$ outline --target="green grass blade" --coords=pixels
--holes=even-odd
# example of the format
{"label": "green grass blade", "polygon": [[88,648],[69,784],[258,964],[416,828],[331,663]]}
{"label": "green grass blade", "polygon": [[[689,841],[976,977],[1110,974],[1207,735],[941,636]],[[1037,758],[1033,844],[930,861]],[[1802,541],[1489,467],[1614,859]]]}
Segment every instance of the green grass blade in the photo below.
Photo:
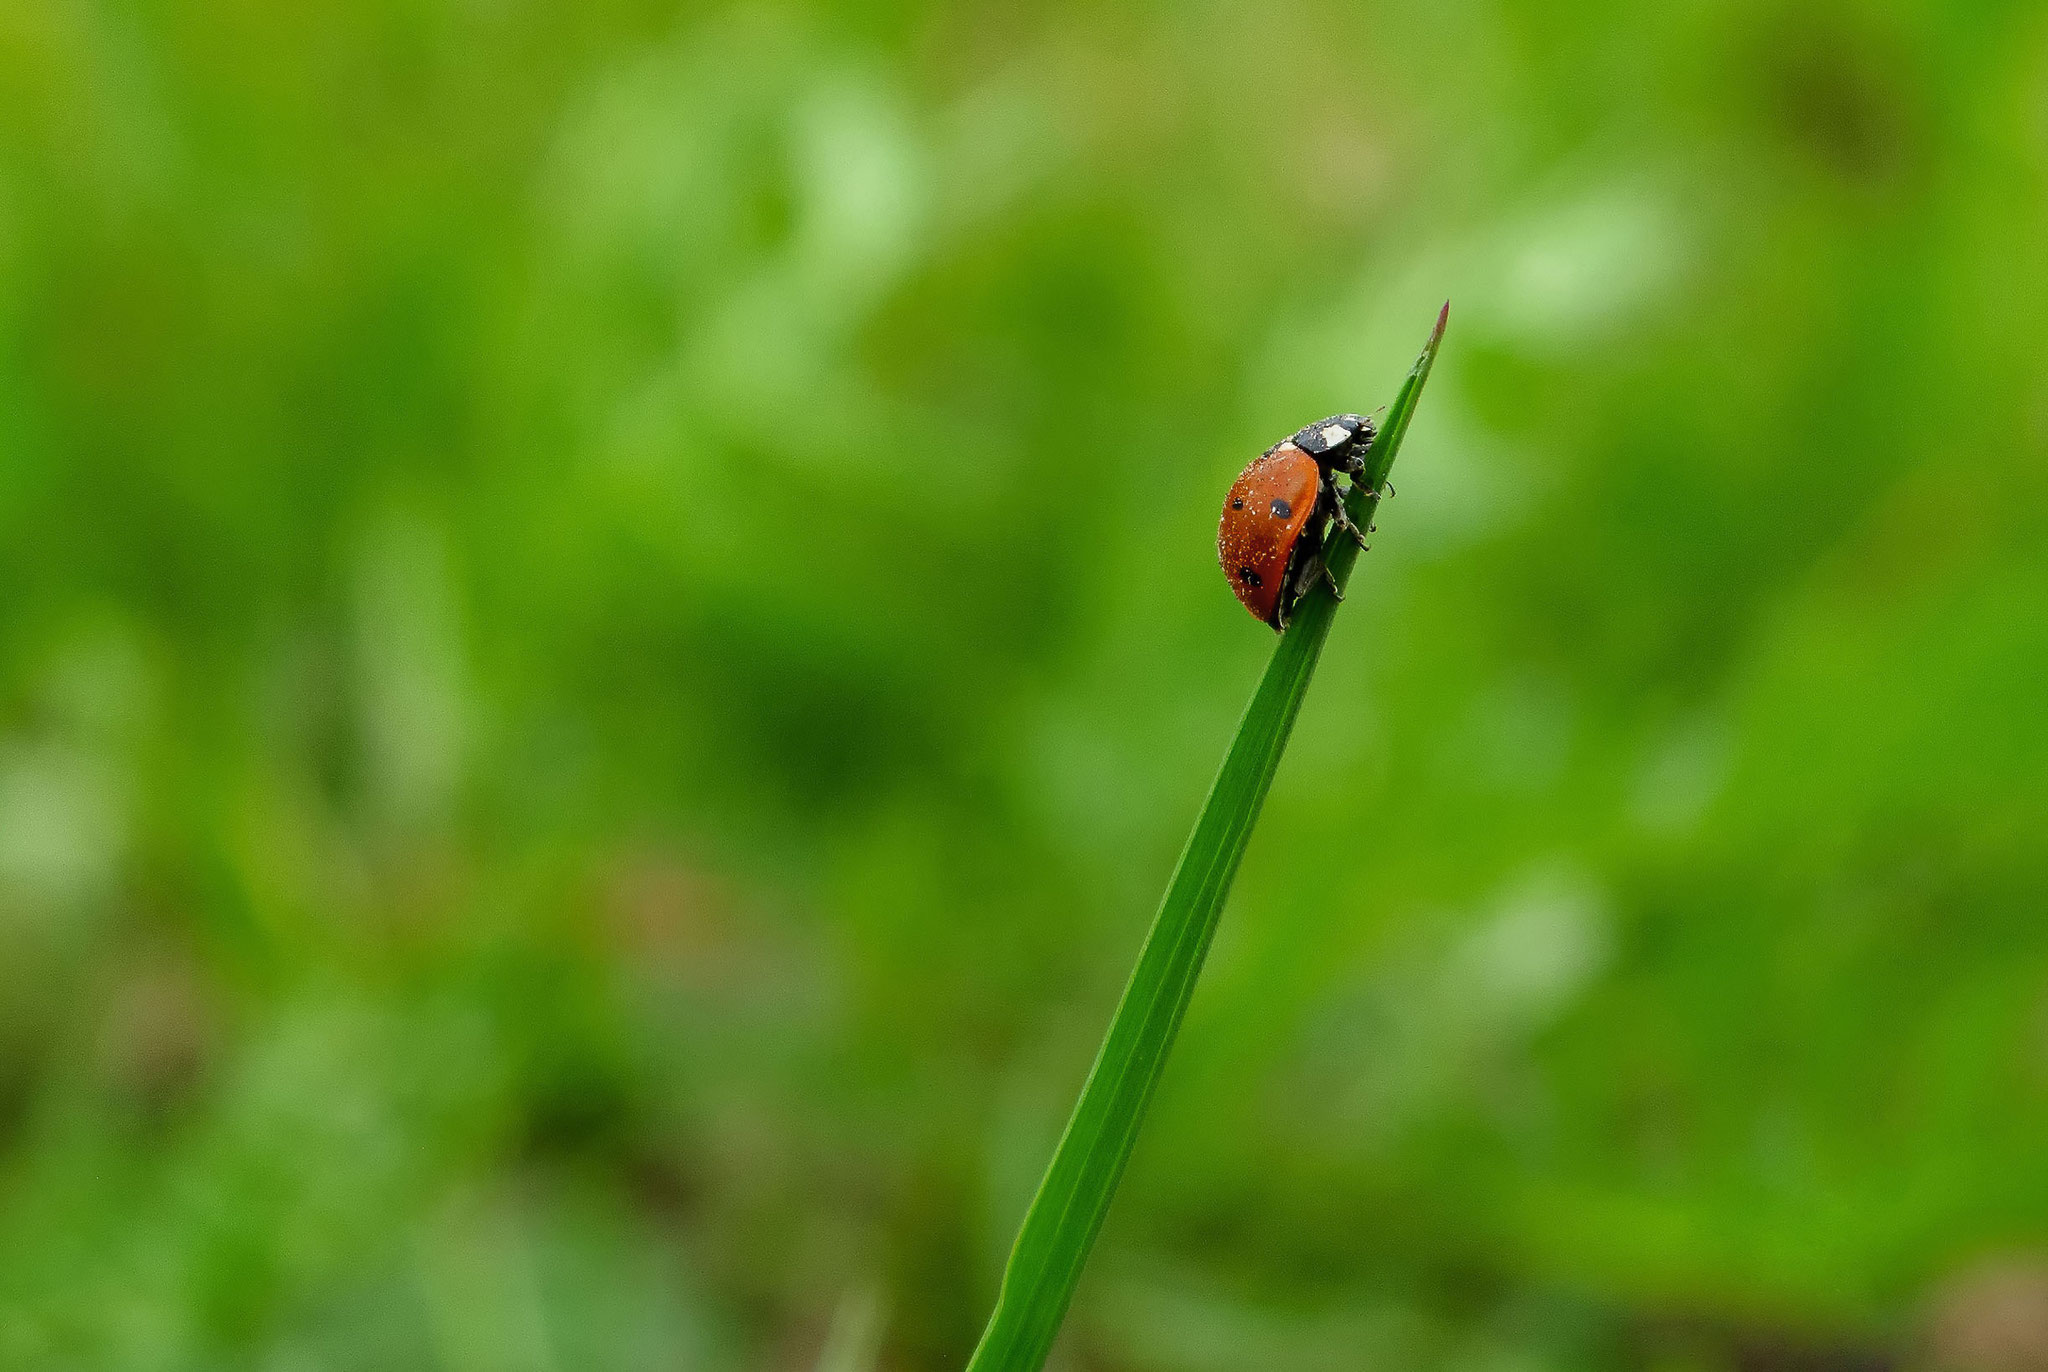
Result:
{"label": "green grass blade", "polygon": [[[1038,1372],[1049,1354],[1175,1038],[1238,866],[1278,765],[1333,619],[1337,601],[1321,586],[1305,597],[1279,642],[1188,840],[1091,1072],[1016,1240],[991,1320],[969,1365],[969,1372]],[[1448,318],[1446,305],[1367,455],[1368,480],[1355,485],[1347,505],[1358,527],[1368,527],[1391,466],[1433,362]],[[1333,529],[1324,552],[1338,585],[1347,583],[1359,550],[1347,536]]]}

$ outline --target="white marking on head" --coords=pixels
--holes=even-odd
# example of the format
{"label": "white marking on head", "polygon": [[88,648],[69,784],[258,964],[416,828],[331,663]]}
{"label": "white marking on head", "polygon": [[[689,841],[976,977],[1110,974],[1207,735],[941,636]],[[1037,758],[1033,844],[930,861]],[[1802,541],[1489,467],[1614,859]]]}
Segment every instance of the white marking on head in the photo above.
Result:
{"label": "white marking on head", "polygon": [[1350,431],[1339,425],[1331,424],[1323,427],[1320,432],[1322,438],[1326,445],[1333,447],[1345,442],[1350,436]]}

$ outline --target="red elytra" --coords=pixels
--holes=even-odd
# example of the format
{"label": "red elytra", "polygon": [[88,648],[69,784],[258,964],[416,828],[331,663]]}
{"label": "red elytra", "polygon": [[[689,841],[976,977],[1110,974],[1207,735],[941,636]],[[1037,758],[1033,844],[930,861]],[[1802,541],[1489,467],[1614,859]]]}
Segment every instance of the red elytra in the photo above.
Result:
{"label": "red elytra", "polygon": [[1248,465],[1233,484],[1225,500],[1218,536],[1219,560],[1236,596],[1254,616],[1276,629],[1285,628],[1286,615],[1298,590],[1295,583],[1304,532],[1315,524],[1324,477],[1316,460],[1294,444],[1285,442]]}

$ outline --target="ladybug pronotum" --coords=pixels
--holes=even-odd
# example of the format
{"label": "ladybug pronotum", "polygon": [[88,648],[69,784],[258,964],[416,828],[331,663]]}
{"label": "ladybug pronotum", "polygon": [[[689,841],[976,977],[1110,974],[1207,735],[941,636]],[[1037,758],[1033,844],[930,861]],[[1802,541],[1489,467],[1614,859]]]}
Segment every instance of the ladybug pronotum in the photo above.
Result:
{"label": "ladybug pronotum", "polygon": [[1345,474],[1355,483],[1363,480],[1365,456],[1377,432],[1371,419],[1348,412],[1325,419],[1276,444],[1245,468],[1230,489],[1223,508],[1218,537],[1219,560],[1236,596],[1257,619],[1282,631],[1302,595],[1319,579],[1338,592],[1320,553],[1326,532],[1333,521],[1362,546],[1365,539],[1345,510],[1335,478]]}

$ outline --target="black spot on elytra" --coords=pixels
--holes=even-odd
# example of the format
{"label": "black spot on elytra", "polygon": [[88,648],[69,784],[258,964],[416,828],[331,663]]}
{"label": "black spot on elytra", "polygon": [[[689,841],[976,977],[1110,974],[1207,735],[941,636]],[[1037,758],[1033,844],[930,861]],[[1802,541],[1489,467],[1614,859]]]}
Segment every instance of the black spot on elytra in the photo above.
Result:
{"label": "black spot on elytra", "polygon": [[1248,565],[1243,565],[1237,569],[1239,578],[1245,585],[1256,588],[1262,586],[1262,579],[1254,569]]}
{"label": "black spot on elytra", "polygon": [[1239,497],[1231,499],[1230,506],[1231,510],[1242,510],[1244,506],[1243,498]]}
{"label": "black spot on elytra", "polygon": [[1285,519],[1291,516],[1291,506],[1288,501],[1282,498],[1275,498],[1270,502],[1269,509],[1270,513],[1277,518]]}

